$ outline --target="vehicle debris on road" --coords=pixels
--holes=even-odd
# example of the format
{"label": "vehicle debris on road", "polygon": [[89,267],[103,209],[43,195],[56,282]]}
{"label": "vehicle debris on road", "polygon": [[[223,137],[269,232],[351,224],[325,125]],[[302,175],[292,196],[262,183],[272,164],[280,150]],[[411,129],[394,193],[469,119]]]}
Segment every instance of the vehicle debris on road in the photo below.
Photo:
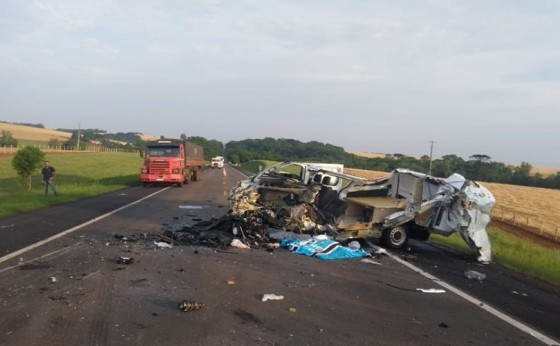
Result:
{"label": "vehicle debris on road", "polygon": [[283,300],[284,298],[284,296],[282,295],[268,294],[264,294],[261,300],[263,302],[265,302],[269,300]]}
{"label": "vehicle debris on road", "polygon": [[274,166],[238,183],[229,193],[230,215],[234,221],[233,231],[244,238],[249,233],[259,240],[270,237],[270,229],[278,229],[300,235],[306,234],[312,236],[326,234],[339,241],[374,237],[380,239],[385,246],[392,248],[406,248],[409,238],[427,240],[432,232],[446,236],[458,231],[463,239],[476,254],[478,262],[489,263],[492,257],[491,246],[486,230],[495,199],[485,187],[456,173],[444,179],[404,169],[397,169],[385,178],[369,180],[343,174],[340,165],[313,163],[286,162]]}
{"label": "vehicle debris on road", "polygon": [[134,264],[135,260],[134,258],[130,257],[126,257],[120,256],[118,260],[117,261],[118,264],[122,264],[129,265]]}
{"label": "vehicle debris on road", "polygon": [[179,304],[179,309],[186,312],[202,309],[201,308],[205,306],[204,305],[203,303],[197,302],[193,300],[182,300]]}
{"label": "vehicle debris on road", "polygon": [[467,270],[464,272],[464,276],[469,279],[471,280],[475,279],[480,281],[481,283],[486,277],[486,275],[477,271],[471,270]]}

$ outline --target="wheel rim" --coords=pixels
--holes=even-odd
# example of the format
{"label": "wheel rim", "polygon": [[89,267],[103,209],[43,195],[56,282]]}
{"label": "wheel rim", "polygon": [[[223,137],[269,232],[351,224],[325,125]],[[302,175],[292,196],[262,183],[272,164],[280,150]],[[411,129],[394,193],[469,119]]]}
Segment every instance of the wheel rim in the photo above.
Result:
{"label": "wheel rim", "polygon": [[392,229],[391,230],[389,235],[390,237],[390,241],[393,245],[398,246],[402,245],[405,242],[406,238],[406,232],[404,228],[400,226],[398,226]]}

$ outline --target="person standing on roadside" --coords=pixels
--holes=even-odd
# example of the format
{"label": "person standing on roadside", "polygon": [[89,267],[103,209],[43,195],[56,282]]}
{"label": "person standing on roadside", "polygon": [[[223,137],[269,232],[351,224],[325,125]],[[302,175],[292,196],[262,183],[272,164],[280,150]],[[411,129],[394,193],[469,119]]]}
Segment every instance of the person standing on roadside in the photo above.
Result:
{"label": "person standing on roadside", "polygon": [[50,165],[49,161],[45,161],[44,166],[41,171],[43,179],[43,183],[45,186],[45,196],[48,195],[48,192],[49,186],[55,196],[58,194],[53,180],[54,178],[55,172],[55,168]]}

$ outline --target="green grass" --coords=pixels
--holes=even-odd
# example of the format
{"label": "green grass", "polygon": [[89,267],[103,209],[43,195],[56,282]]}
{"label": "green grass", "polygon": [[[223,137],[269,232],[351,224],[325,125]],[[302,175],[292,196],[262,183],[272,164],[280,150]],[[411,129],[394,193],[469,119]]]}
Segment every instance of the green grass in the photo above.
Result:
{"label": "green grass", "polygon": [[[491,242],[494,255],[493,262],[497,264],[527,276],[541,280],[560,287],[560,250],[553,249],[541,246],[532,242],[526,238],[521,238],[506,232],[496,227],[488,227],[488,234]],[[433,234],[430,238],[430,242],[442,245],[464,253],[472,253],[458,233],[455,233],[448,237]]]}
{"label": "green grass", "polygon": [[250,172],[255,174],[259,172],[259,166],[263,170],[274,165],[278,163],[279,162],[274,161],[262,160],[254,160],[243,163],[240,168],[245,171]]}
{"label": "green grass", "polygon": [[44,188],[41,184],[41,176],[39,172],[32,177],[32,191],[27,191],[23,188],[20,178],[16,173],[11,164],[11,157],[0,157],[0,217],[11,215],[44,207],[51,205],[65,203],[118,190],[126,187],[139,185],[139,172],[142,160],[137,153],[70,153],[72,154],[45,155],[56,170],[55,182],[60,196],[53,196],[50,190],[48,196],[44,196]]}

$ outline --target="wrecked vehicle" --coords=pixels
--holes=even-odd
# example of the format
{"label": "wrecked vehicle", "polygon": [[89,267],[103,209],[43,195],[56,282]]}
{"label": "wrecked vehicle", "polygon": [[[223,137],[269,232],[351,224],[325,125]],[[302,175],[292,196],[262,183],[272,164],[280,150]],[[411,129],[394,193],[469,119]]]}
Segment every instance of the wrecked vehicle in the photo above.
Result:
{"label": "wrecked vehicle", "polygon": [[363,179],[342,173],[342,165],[287,162],[274,166],[238,183],[230,192],[230,216],[234,221],[234,230],[250,230],[264,235],[270,229],[280,229],[293,232],[316,234],[327,234],[338,240],[377,238],[387,247],[396,249],[406,247],[409,239],[427,240],[432,232],[447,236],[458,231],[471,249],[475,251],[480,262],[487,263],[491,261],[491,245],[485,229],[490,220],[490,213],[495,203],[493,195],[483,186],[456,173],[447,178],[443,179],[404,169],[396,169],[387,177],[374,180]]}

